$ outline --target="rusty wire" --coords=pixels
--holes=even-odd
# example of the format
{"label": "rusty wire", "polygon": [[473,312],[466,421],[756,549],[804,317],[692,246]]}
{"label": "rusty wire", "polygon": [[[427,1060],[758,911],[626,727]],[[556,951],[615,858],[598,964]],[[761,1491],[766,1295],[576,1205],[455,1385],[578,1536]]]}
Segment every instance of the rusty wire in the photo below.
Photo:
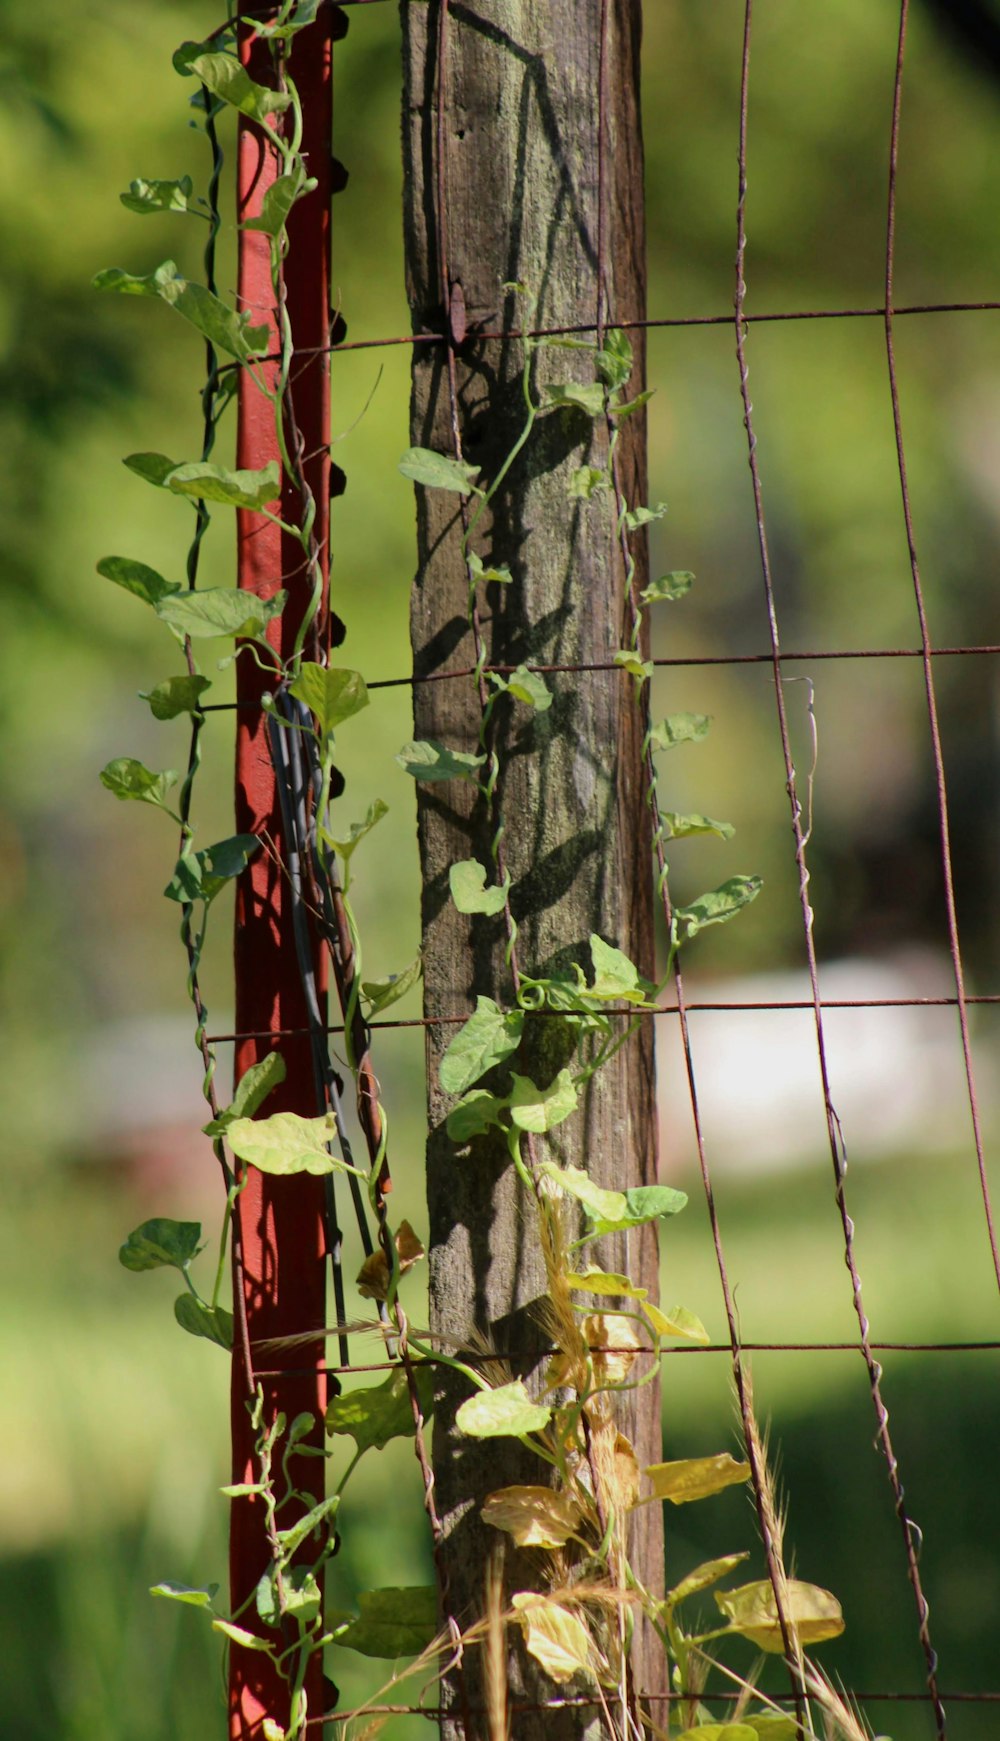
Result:
{"label": "rusty wire", "polygon": [[[812,824],[798,795],[797,771],[792,753],[781,664],[778,617],[749,384],[746,328],[742,319],[745,297],[748,107],[753,0],[746,0],[741,82],[735,314],[736,346],[762,577],[774,663],[775,704],[790,807],[805,952],[813,1000],[817,1052],[836,1193],[854,1305],[877,1424],[877,1439],[885,1460],[896,1513],[902,1532],[907,1571],[917,1609],[919,1638],[938,1741],[946,1741],[947,1721],[937,1682],[937,1656],[930,1637],[929,1609],[919,1569],[920,1533],[909,1516],[882,1390],[882,1369],[872,1349],[855,1246],[855,1226],[848,1211],[846,1191],[847,1151],[841,1123],[833,1101],[820,989],[807,851]],[[886,254],[886,320],[898,455],[906,507],[905,471],[891,351],[891,301],[899,124],[908,0],[902,0],[892,110]],[[946,804],[940,759],[936,763],[944,852],[948,857]],[[911,555],[923,646],[929,646],[910,535]],[[935,721],[930,657],[924,656],[933,729]],[[958,955],[953,910],[948,908],[953,957]],[[959,1002],[963,1017],[961,970],[955,967]]]}
{"label": "rusty wire", "polygon": [[[305,363],[315,358],[350,352],[396,347],[447,343],[448,335],[434,329],[351,341],[343,337],[333,339],[325,346],[304,347],[296,353]],[[746,324],[768,324],[803,321],[853,319],[885,319],[885,305],[853,307],[747,312],[744,317]],[[469,329],[468,343],[489,340],[508,341],[522,339],[597,334],[596,321],[568,325],[496,329],[476,326]],[[732,314],[726,313],[623,320],[616,323],[624,331],[648,331],[685,328],[732,327]],[[900,305],[892,310],[894,317],[1000,311],[1000,301],[985,300]],[[358,5],[372,0],[354,0]]]}
{"label": "rusty wire", "polygon": [[[754,1424],[752,1398],[741,1349],[739,1318],[727,1266],[721,1227],[702,1124],[680,958],[674,954],[673,979],[694,1136],[727,1325],[733,1379],[759,1531],[780,1630],[798,1728],[806,1733],[806,1703],[801,1661],[784,1598],[785,1583],[779,1543],[774,1540],[766,1496],[767,1471],[763,1466],[761,1443]],[[645,711],[643,745],[644,800],[649,808],[657,868],[657,887],[668,938],[673,935],[673,912],[650,731],[648,682],[640,692]],[[642,625],[641,604],[630,558],[624,498],[616,449],[612,469],[619,554],[626,574],[633,572],[627,598],[632,644],[638,648]],[[602,77],[599,100],[599,161],[604,161],[607,99],[606,82]],[[603,331],[603,272],[599,250],[598,269],[598,335]],[[602,30],[607,28],[607,0],[602,1]],[[747,34],[749,30],[750,4],[747,0]]]}
{"label": "rusty wire", "polygon": [[955,900],[948,799],[934,675],[931,639],[916,547],[904,443],[893,330],[893,295],[897,184],[904,57],[909,0],[902,0],[892,114],[885,272],[885,343],[901,500],[916,613],[919,626],[927,710],[935,780],[949,950],[954,975],[969,1106],[981,1192],[995,1278],[1000,1290],[1000,1256],[987,1172],[967,1013],[964,971]]}
{"label": "rusty wire", "polygon": [[[337,1710],[307,1720],[306,1727],[313,1729],[333,1721],[342,1722],[362,1717],[413,1716],[436,1722],[451,1715],[449,1709],[436,1705],[409,1705],[398,1703],[374,1702],[344,1711]],[[597,1708],[600,1703],[597,1697],[582,1695],[557,1695],[542,1703],[512,1700],[510,1706],[511,1714],[528,1714],[562,1710],[583,1710]],[[929,1693],[884,1689],[877,1691],[860,1691],[852,1696],[862,1703],[928,1703]],[[1000,1702],[1000,1692],[960,1690],[941,1695],[950,1703],[988,1704]],[[689,1701],[690,1695],[673,1692],[638,1691],[635,1696],[641,1704],[677,1704]],[[699,1702],[707,1704],[735,1705],[743,1695],[738,1692],[728,1691],[713,1693],[705,1691],[698,1694]],[[485,1715],[488,1708],[477,1706],[470,1708],[470,1715]]]}
{"label": "rusty wire", "polygon": [[[684,1013],[736,1013],[745,1012],[773,1013],[815,1010],[813,999],[720,1001],[687,1000],[683,1005]],[[821,999],[821,1009],[832,1010],[958,1007],[954,996],[921,996],[905,998]],[[473,1012],[466,1012],[421,1017],[376,1019],[367,1024],[370,1029],[410,1029],[463,1025]],[[681,1004],[676,1002],[642,1010],[635,1007],[595,1006],[594,1015],[634,1020],[639,1018],[681,1014]],[[261,1040],[297,1037],[310,1032],[306,1027],[213,1034],[207,1037],[210,1043],[230,1043],[253,1039]],[[1000,1006],[1000,994],[966,994],[966,1006]],[[561,1012],[542,1009],[531,1012],[534,1018],[545,1020],[557,1017]],[[325,1030],[330,1035],[343,1034],[341,1025],[330,1025]]]}

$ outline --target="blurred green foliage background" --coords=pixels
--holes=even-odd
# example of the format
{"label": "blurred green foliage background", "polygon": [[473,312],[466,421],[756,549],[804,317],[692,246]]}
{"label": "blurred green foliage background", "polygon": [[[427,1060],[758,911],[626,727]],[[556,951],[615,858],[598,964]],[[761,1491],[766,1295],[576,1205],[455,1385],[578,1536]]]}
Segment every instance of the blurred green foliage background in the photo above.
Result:
{"label": "blurred green foliage background", "polygon": [[[114,549],[179,574],[188,512],[121,471],[121,455],[144,446],[189,457],[198,445],[199,341],[163,308],[97,296],[88,281],[105,264],[145,271],[168,255],[198,271],[198,225],[129,216],[115,197],[133,177],[207,173],[170,52],[218,21],[203,4],[0,3],[3,74],[0,323],[4,559],[0,574],[0,905],[5,1043],[2,1387],[8,1421],[0,1511],[3,1731],[21,1741],[207,1741],[223,1732],[218,1650],[196,1616],[145,1596],[155,1578],[224,1579],[227,1379],[223,1357],[176,1331],[164,1278],[128,1276],[115,1262],[119,1239],[149,1213],[219,1216],[219,1194],[202,1122],[174,908],[158,898],[173,858],[172,827],[143,806],[116,806],[95,776],[113,754],[183,766],[184,726],[155,724],[136,694],[168,673],[169,647],[137,603],[95,577],[94,561]],[[879,322],[859,319],[754,326],[749,360],[783,640],[789,650],[917,644]],[[856,0],[821,8],[759,0],[750,93],[748,311],[878,305],[882,299],[887,151],[897,7]],[[822,959],[912,964],[939,988],[945,939],[931,765],[919,663],[904,660],[794,666],[813,679],[819,736],[811,892]],[[823,1658],[851,1687],[921,1689],[914,1616],[862,1366],[853,1355],[770,1355],[756,1359],[757,1401],[774,1425],[800,1573],[839,1593],[849,1631]],[[696,592],[665,614],[658,651],[680,656],[763,650],[767,641],[731,327],[659,330],[649,341],[651,496],[671,505],[654,538],[654,563],[697,571]],[[1000,319],[995,312],[900,317],[897,340],[917,534],[933,635],[940,644],[1000,643],[996,548],[1000,501]],[[740,0],[647,0],[645,70],[651,314],[725,314],[733,305]],[[926,1536],[923,1564],[946,1689],[995,1687],[1000,1578],[991,1454],[1000,1424],[996,1353],[886,1356],[886,1388],[908,1501]],[[736,844],[678,847],[673,882],[681,900],[738,869],[763,872],[766,893],[740,924],[700,943],[694,985],[741,974],[801,976],[802,944],[784,781],[766,670],[658,672],[653,711],[692,706],[716,716],[710,743],[670,767],[669,806],[729,817]],[[966,1115],[957,1099],[942,1134],[879,1143],[865,1125],[848,1130],[853,1208],[873,1334],[881,1341],[995,1339],[997,1305]],[[915,4],[904,101],[896,285],[899,304],[999,297],[1000,88],[985,56]],[[336,358],[333,419],[349,489],[335,511],[334,595],[350,630],[342,658],[372,677],[405,674],[414,507],[394,462],[407,442],[408,353],[403,347]],[[849,1340],[856,1335],[820,1119],[783,1129],[785,1171],[747,1162],[738,1142],[719,1156],[719,1211],[747,1339]],[[334,278],[352,339],[405,332],[400,213],[398,16],[391,4],[358,8],[339,51],[335,147],[351,177],[335,208]],[[960,919],[971,990],[998,991],[999,700],[993,659],[938,662]],[[344,740],[351,817],[378,794],[392,809],[358,866],[357,898],[371,974],[402,968],[418,941],[418,896],[412,789],[391,758],[411,732],[406,688],[379,695],[363,761]],[[337,1605],[367,1583],[419,1582],[425,1553],[416,1471],[398,1446],[370,1460],[344,1528]],[[723,1336],[717,1277],[679,1103],[665,1106],[665,1169],[693,1198],[665,1239],[664,1286]],[[668,1455],[709,1453],[733,1432],[725,1358],[668,1357],[663,1375]],[[404,1211],[421,1220],[421,1045],[396,1035],[379,1043]],[[746,1499],[731,1493],[666,1519],[672,1577],[699,1558],[754,1544]],[[229,831],[232,731],[223,714],[211,723],[197,816],[206,841]],[[226,914],[217,915],[205,986],[219,1031],[231,1010]],[[874,1726],[902,1741],[932,1733],[921,1707],[871,1705]],[[231,528],[220,513],[207,550],[206,583],[232,579]],[[994,1733],[988,1707],[955,1705],[953,1735],[971,1741]],[[775,1122],[788,1084],[781,1044],[765,1043]],[[903,1053],[883,1098],[905,1114],[915,1077]],[[988,1088],[996,1030],[984,1014],[974,1028],[980,1074]],[[798,757],[809,758],[805,689],[789,689]],[[346,1698],[371,1681],[337,1662]],[[953,1012],[941,1012],[941,1040],[958,1048]],[[231,226],[220,283],[233,286]]]}

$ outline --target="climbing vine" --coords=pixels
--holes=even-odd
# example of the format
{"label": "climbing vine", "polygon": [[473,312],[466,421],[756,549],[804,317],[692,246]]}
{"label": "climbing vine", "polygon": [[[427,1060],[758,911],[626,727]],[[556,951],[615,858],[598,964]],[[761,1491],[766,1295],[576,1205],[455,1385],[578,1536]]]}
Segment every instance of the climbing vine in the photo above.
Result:
{"label": "climbing vine", "polygon": [[[412,1226],[388,1216],[388,1116],[368,1056],[369,1023],[415,984],[421,963],[380,981],[366,980],[351,891],[356,855],[387,809],[374,798],[362,820],[343,826],[332,803],[336,738],[370,703],[363,675],[329,665],[315,633],[323,595],[322,558],[293,400],[295,346],[286,293],[290,213],[315,187],[302,149],[303,107],[287,62],[293,38],[314,23],[321,0],[286,0],[255,33],[270,48],[271,82],[252,80],[236,54],[236,16],[205,40],[178,48],[173,68],[196,85],[191,103],[211,157],[205,196],[186,178],[134,181],[122,201],[139,215],[175,213],[207,224],[204,283],[187,279],[169,259],[146,276],[111,268],[96,275],[98,289],[164,301],[204,339],[202,452],[190,462],[144,451],[124,461],[149,486],[186,499],[195,514],[182,586],[135,558],[105,557],[97,571],[144,603],[166,627],[182,667],[144,695],[155,719],[190,718],[190,755],[183,775],[120,756],[100,776],[114,797],[155,805],[179,828],[179,850],[164,893],[177,906],[209,1118],[204,1128],[221,1170],[226,1198],[214,1267],[203,1292],[191,1271],[203,1244],[200,1224],[155,1217],[128,1234],[119,1257],[133,1271],[175,1267],[185,1284],[173,1311],[182,1330],[244,1355],[254,1442],[253,1478],[220,1491],[261,1505],[270,1559],[265,1573],[232,1614],[219,1605],[217,1585],[157,1584],[153,1594],[202,1609],[225,1640],[269,1657],[287,1687],[287,1711],[264,1720],[265,1741],[295,1741],[308,1722],[307,1673],[315,1654],[336,1647],[425,1669],[430,1684],[475,1648],[484,1652],[490,1741],[508,1733],[505,1635],[514,1631],[560,1697],[574,1692],[601,1712],[607,1736],[783,1741],[818,1730],[853,1739],[865,1732],[804,1652],[843,1629],[835,1597],[785,1572],[780,1511],[750,1408],[748,1461],[720,1452],[643,1467],[615,1421],[615,1398],[653,1379],[663,1342],[708,1343],[707,1331],[688,1305],[659,1306],[627,1275],[601,1266],[601,1240],[682,1211],[685,1194],[662,1185],[611,1191],[554,1158],[548,1135],[573,1114],[587,1085],[659,1006],[678,956],[706,927],[732,920],[759,892],[759,878],[736,875],[686,906],[670,906],[665,843],[703,834],[729,839],[728,823],[659,809],[655,757],[706,736],[708,718],[680,712],[645,726],[646,797],[654,814],[655,877],[669,918],[669,953],[659,985],[647,981],[615,942],[593,934],[588,959],[546,976],[521,961],[505,857],[495,712],[500,703],[544,713],[553,695],[539,670],[489,668],[478,612],[490,588],[518,586],[518,575],[481,545],[486,511],[501,485],[516,487],[516,466],[539,421],[570,409],[607,428],[606,462],[575,470],[569,491],[582,505],[611,492],[632,607],[630,640],[612,659],[646,711],[652,667],[641,655],[643,612],[686,595],[693,575],[675,570],[636,592],[630,538],[665,510],[625,500],[616,462],[619,429],[650,395],[627,395],[635,364],[627,334],[609,327],[596,340],[524,337],[522,427],[490,480],[460,456],[411,447],[399,468],[421,488],[454,493],[462,518],[479,740],[473,752],[426,740],[406,744],[397,760],[416,781],[470,782],[489,822],[490,858],[452,863],[449,894],[460,914],[503,915],[508,985],[482,992],[442,1058],[439,1084],[453,1100],[446,1131],[472,1167],[480,1141],[500,1134],[523,1190],[545,1266],[544,1328],[553,1346],[540,1391],[533,1395],[492,1350],[444,1347],[414,1327],[403,1299],[424,1248]],[[247,833],[199,847],[192,813],[209,676],[202,644],[232,640],[219,669],[248,657],[266,674],[269,747],[282,809],[284,863],[316,1066],[317,1112],[261,1114],[286,1069],[277,1049],[244,1073],[228,1106],[219,1105],[199,969],[212,904],[271,842]],[[269,1414],[238,1315],[221,1303],[238,1198],[252,1168],[277,1177],[307,1173],[346,1179],[358,1217],[360,1295],[373,1304],[369,1319],[347,1324],[341,1273],[335,1268],[336,1335],[346,1364],[347,1333],[379,1337],[391,1369],[383,1380],[333,1397],[325,1413],[329,1450],[312,1444],[313,1414]],[[492,1571],[474,1624],[450,1612],[424,1430],[442,1364],[466,1384],[454,1431],[469,1438],[515,1437],[538,1459],[538,1482],[498,1488],[482,1508],[500,1540],[537,1550],[538,1577],[508,1600]],[[413,1437],[438,1573],[438,1588],[371,1589],[348,1614],[324,1591],[324,1573],[350,1520],[349,1482],[362,1457],[399,1436]],[[637,1505],[702,1501],[753,1473],[769,1547],[767,1579],[729,1584],[748,1552],[721,1553],[662,1594],[643,1585],[628,1561],[627,1520]],[[277,369],[264,370],[272,333],[223,301],[214,278],[222,156],[216,122],[233,109],[259,129],[279,168],[248,228],[267,238],[278,343]],[[241,508],[275,524],[299,546],[305,601],[291,654],[280,659],[267,633],[289,598],[199,586],[200,546],[217,508]],[[273,410],[277,459],[259,470],[233,470],[211,457],[241,370]],[[306,909],[330,953],[367,1155],[362,1165],[353,1153],[314,982]],[[670,1664],[672,1701],[667,1711],[646,1709],[628,1667],[638,1617],[650,1623]],[[738,1672],[722,1660],[733,1637],[787,1658],[793,1687],[789,1709],[757,1691],[751,1662]],[[537,1083],[522,1064],[526,1023],[542,1010],[566,1030],[565,1061],[550,1080]],[[535,357],[543,346],[571,350],[588,377],[535,387]],[[330,1459],[332,1488],[318,1504],[296,1473],[303,1457]],[[737,1697],[727,1722],[714,1721],[703,1699],[712,1676]],[[711,1590],[717,1611],[708,1624],[698,1604]],[[380,1688],[363,1733],[375,1734]],[[509,286],[530,312],[529,289]]]}

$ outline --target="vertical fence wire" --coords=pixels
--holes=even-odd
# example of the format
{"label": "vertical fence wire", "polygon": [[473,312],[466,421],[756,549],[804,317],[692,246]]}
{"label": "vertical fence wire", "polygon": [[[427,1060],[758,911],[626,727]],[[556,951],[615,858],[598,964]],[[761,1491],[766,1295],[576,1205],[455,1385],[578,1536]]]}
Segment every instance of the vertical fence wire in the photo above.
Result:
{"label": "vertical fence wire", "polygon": [[909,0],[901,0],[896,62],[893,86],[885,260],[885,341],[895,446],[910,571],[920,638],[921,655],[935,783],[949,953],[951,957],[969,1107],[981,1194],[995,1279],[1000,1289],[1000,1256],[986,1162],[969,1027],[964,967],[956,911],[948,797],[937,701],[933,651],[917,552],[904,443],[895,351],[893,307],[899,141]]}
{"label": "vertical fence wire", "polygon": [[[877,1424],[877,1438],[887,1466],[894,1507],[902,1531],[908,1575],[917,1608],[919,1641],[925,1663],[927,1687],[933,1704],[938,1741],[945,1741],[947,1722],[937,1683],[937,1656],[930,1639],[929,1610],[919,1570],[920,1533],[908,1513],[882,1389],[882,1366],[873,1354],[855,1246],[855,1228],[846,1203],[847,1147],[833,1099],[814,930],[814,913],[809,892],[810,874],[807,857],[807,831],[791,744],[781,661],[777,603],[764,511],[762,483],[750,392],[746,333],[741,319],[746,295],[748,123],[753,0],[746,0],[741,68],[735,314],[737,357],[761,570],[772,651],[776,711],[791,817],[803,934],[813,1006],[816,1043],[826,1124],[853,1301]],[[895,144],[902,73],[902,32],[893,113],[893,136]],[[890,221],[886,301],[891,284],[891,225]],[[903,0],[904,29],[907,0]]]}

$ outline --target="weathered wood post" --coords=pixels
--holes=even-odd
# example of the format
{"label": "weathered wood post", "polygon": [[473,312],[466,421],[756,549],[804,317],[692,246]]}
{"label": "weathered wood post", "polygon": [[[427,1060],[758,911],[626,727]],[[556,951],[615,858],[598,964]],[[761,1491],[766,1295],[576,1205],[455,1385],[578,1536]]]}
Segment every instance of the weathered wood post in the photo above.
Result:
{"label": "weathered wood post", "polygon": [[[412,443],[453,453],[456,420],[465,457],[492,478],[521,424],[523,347],[515,337],[477,337],[518,327],[524,305],[502,287],[515,279],[536,298],[534,323],[549,328],[641,319],[645,311],[643,171],[638,92],[641,5],[631,0],[434,0],[428,5],[403,4],[406,277],[415,331],[448,334],[446,342],[413,347]],[[529,973],[574,959],[589,968],[588,936],[596,931],[652,973],[653,931],[648,812],[642,796],[641,729],[632,680],[618,670],[580,671],[549,678],[555,699],[549,712],[500,719],[501,803],[520,960]],[[611,493],[582,504],[567,495],[570,471],[606,450],[607,430],[569,411],[545,415],[494,503],[485,548],[514,571],[515,585],[490,588],[482,621],[490,664],[609,664],[631,628]],[[454,1028],[428,1027],[431,1326],[448,1338],[476,1329],[520,1354],[544,1339],[531,1305],[544,1290],[544,1272],[504,1147],[478,1142],[474,1160],[458,1156],[443,1127],[450,1102],[438,1085],[438,1064]],[[471,1010],[479,992],[510,1000],[500,920],[462,917],[448,898],[448,866],[473,854],[488,865],[491,827],[471,785],[418,785],[427,1018]],[[650,1021],[591,1085],[581,1110],[555,1133],[560,1161],[584,1166],[599,1183],[620,1188],[656,1180],[653,1028]],[[514,1440],[453,1443],[447,1431],[461,1394],[445,1380],[435,1426],[436,1493],[446,1532],[451,1608],[463,1625],[482,1610],[484,1566],[498,1536],[478,1516],[483,1496],[505,1482],[541,1478]],[[418,489],[418,567],[410,608],[416,677],[473,664],[457,496]],[[475,687],[467,678],[414,686],[415,736],[475,750],[480,716]],[[644,1463],[659,1458],[659,1389],[651,1385],[622,1399],[621,1424]],[[632,1562],[650,1587],[662,1588],[662,1530],[658,1506],[635,1512]],[[592,1708],[516,1718],[518,1739],[604,1734]],[[646,1227],[604,1252],[607,1268],[626,1267],[656,1294],[656,1235]],[[645,426],[640,414],[623,426],[619,451],[624,488],[631,502],[645,502]],[[548,350],[538,354],[538,380],[588,377],[572,351]],[[636,1686],[656,1691],[664,1670],[655,1653],[639,1644]],[[552,1683],[529,1677],[514,1657],[510,1684],[530,1700],[552,1696]],[[457,1690],[452,1685],[444,1735],[464,1735]],[[632,393],[644,384],[643,334],[636,332]],[[471,1705],[483,1704],[474,1652],[466,1657]],[[513,1364],[537,1390],[545,1369],[535,1359]],[[449,379],[448,346],[454,356],[455,405]]]}

